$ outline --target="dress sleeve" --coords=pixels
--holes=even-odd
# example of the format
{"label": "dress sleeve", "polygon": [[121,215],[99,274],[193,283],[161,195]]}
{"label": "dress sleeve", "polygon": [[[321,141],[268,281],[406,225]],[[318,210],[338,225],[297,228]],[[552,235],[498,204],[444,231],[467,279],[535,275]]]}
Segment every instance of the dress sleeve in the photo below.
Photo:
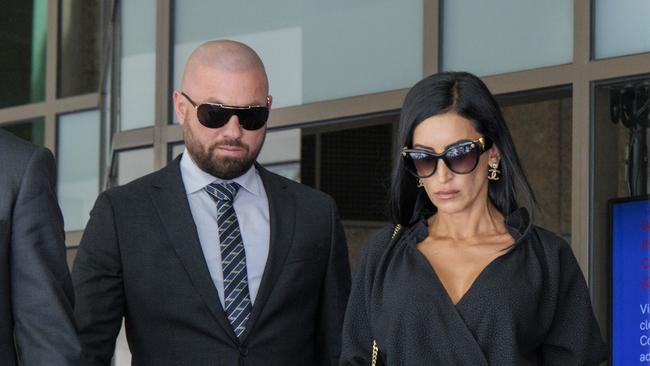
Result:
{"label": "dress sleeve", "polygon": [[351,292],[347,307],[343,324],[342,345],[340,364],[342,366],[370,365],[373,338],[370,326],[368,310],[370,306],[369,302],[375,263],[373,253],[377,251],[378,244],[388,242],[391,228],[381,230],[367,242],[360,255],[353,278]]}
{"label": "dress sleeve", "polygon": [[578,264],[568,244],[561,241],[557,257],[557,303],[552,323],[542,346],[542,353],[543,365],[561,366],[566,365],[598,365],[606,359],[607,348],[602,339],[599,327],[594,315],[586,283]]}

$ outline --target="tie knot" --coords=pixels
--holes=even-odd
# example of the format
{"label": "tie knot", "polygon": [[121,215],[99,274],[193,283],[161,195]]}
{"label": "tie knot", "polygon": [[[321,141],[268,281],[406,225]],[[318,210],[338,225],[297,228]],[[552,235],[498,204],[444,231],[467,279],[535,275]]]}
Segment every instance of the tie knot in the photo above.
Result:
{"label": "tie knot", "polygon": [[228,183],[219,183],[215,182],[206,186],[205,189],[209,194],[215,201],[225,201],[232,202],[237,193],[239,188],[239,184],[234,182]]}

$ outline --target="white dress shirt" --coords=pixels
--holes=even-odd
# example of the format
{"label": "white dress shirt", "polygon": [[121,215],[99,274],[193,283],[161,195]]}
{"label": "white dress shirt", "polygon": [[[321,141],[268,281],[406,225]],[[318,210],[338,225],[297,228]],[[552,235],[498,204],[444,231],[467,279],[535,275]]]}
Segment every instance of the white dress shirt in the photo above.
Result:
{"label": "white dress shirt", "polygon": [[201,170],[190,157],[189,153],[186,148],[180,162],[181,174],[182,178],[204,256],[211,276],[218,293],[222,306],[224,306],[224,290],[221,253],[217,222],[217,211],[215,202],[203,188],[209,184],[215,182],[237,182],[240,186],[233,204],[238,220],[245,249],[248,281],[251,302],[254,304],[268,257],[270,237],[269,214],[268,198],[257,169],[253,166],[244,174],[234,179],[225,181]]}

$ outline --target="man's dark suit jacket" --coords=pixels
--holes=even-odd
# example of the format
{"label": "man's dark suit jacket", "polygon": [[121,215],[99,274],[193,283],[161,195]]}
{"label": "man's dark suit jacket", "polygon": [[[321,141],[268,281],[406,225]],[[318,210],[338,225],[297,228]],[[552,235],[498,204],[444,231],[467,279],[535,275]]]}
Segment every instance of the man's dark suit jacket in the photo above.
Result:
{"label": "man's dark suit jacket", "polygon": [[133,365],[177,365],[181,366],[230,365],[268,366],[334,365],[338,363],[342,323],[349,290],[350,276],[345,238],[333,200],[327,195],[269,172],[257,165],[269,202],[270,226],[270,250],[260,287],[247,328],[240,341],[236,338],[223,310],[204,258],[182,180],[178,158],[166,167],[129,184],[106,191],[99,196],[82,239],[72,274],[76,295],[76,314],[86,365],[109,365],[123,316]]}
{"label": "man's dark suit jacket", "polygon": [[35,146],[0,129],[0,363],[4,366],[25,365],[77,365],[80,349],[75,327],[72,308],[73,290],[67,266],[62,216],[57,203],[55,187],[55,165],[53,157],[49,150]]}

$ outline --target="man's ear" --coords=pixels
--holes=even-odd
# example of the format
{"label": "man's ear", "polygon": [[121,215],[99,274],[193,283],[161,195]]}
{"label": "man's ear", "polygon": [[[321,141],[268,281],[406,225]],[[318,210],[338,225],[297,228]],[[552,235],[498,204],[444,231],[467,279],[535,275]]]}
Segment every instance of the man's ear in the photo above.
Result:
{"label": "man's ear", "polygon": [[173,90],[173,101],[174,111],[176,115],[177,119],[181,125],[185,123],[185,117],[187,114],[188,102],[184,96],[177,90]]}

